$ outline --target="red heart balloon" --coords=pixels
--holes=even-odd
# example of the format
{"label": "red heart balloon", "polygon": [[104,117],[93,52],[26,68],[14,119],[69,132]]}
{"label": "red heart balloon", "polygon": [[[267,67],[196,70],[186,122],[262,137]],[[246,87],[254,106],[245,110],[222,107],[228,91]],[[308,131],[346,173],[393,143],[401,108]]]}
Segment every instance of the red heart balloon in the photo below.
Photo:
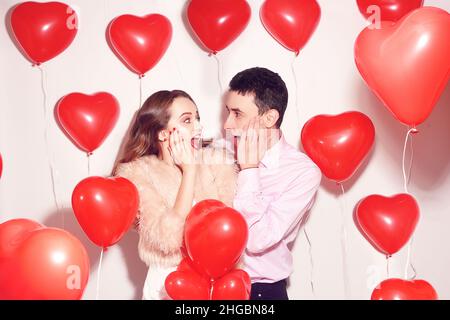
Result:
{"label": "red heart balloon", "polygon": [[409,240],[415,229],[419,219],[419,208],[415,199],[410,194],[399,194],[391,197],[386,197],[379,195],[372,195],[365,198],[358,203],[356,210],[356,220],[362,232],[377,250],[387,255],[392,255],[401,249]]}
{"label": "red heart balloon", "polygon": [[382,282],[376,287],[371,296],[371,300],[437,300],[438,298],[437,293],[431,284],[423,280],[407,280],[397,279],[388,279]]}
{"label": "red heart balloon", "polygon": [[240,213],[216,200],[205,200],[199,202],[193,207],[186,220],[184,237],[188,254],[191,259],[196,270],[207,275],[211,278],[215,279],[220,277],[232,269],[239,259],[246,245],[248,237],[248,228],[245,220]]}
{"label": "red heart balloon", "polygon": [[209,300],[210,296],[210,283],[203,277],[194,271],[192,270],[190,271],[187,270],[183,271],[177,271],[173,272],[166,278],[165,283],[165,287],[166,291],[170,297],[174,300]]}
{"label": "red heart balloon", "polygon": [[399,121],[410,126],[416,126],[422,123],[431,113],[450,77],[450,22],[450,15],[444,10],[432,7],[423,7],[408,14],[397,23],[381,22],[381,29],[372,29],[368,27],[361,32],[356,41],[355,48],[355,58],[356,64],[362,76],[368,85]]}
{"label": "red heart balloon", "polygon": [[164,55],[168,48],[172,37],[172,27],[170,22],[165,16],[158,14],[151,14],[143,17],[128,15],[122,15],[116,18],[110,23],[107,33],[107,39],[111,45],[114,52],[126,66],[141,77],[158,63]]}
{"label": "red heart balloon", "polygon": [[[177,268],[177,271],[190,272],[198,273],[195,267],[193,262],[187,257],[185,257],[180,263]],[[208,276],[202,273],[203,274],[199,274],[200,276],[204,278],[205,281],[209,283],[211,280]]]}
{"label": "red heart balloon", "polygon": [[350,178],[355,172],[361,164],[373,145],[375,134],[375,129],[370,119],[362,113],[358,112],[347,112],[342,114],[334,116],[326,115],[319,115],[309,120],[304,126],[302,130],[301,137],[302,144],[306,153],[320,168],[326,177],[337,182],[342,182]]}
{"label": "red heart balloon", "polygon": [[16,219],[0,224],[0,299],[17,300],[50,300],[81,299],[89,277],[89,260],[86,250],[79,240],[69,233],[63,230],[54,228],[47,228],[33,221],[24,219]]}
{"label": "red heart balloon", "polygon": [[311,37],[319,23],[321,15],[321,10],[319,5],[316,0],[266,0],[262,6],[260,12],[260,17],[263,24],[267,31],[281,44],[287,49],[293,51],[298,55],[300,50],[304,47]]}
{"label": "red heart balloon", "polygon": [[72,206],[79,223],[91,241],[102,248],[106,248],[118,242],[129,229],[136,217],[139,205],[139,197],[138,192],[133,183],[126,179],[121,177],[108,178],[98,177],[90,177],[81,181],[75,188],[72,195]]}
{"label": "red heart balloon", "polygon": [[24,2],[13,8],[11,15],[11,26],[14,37],[20,48],[29,60],[38,65],[47,61],[55,57],[64,51],[73,41],[77,33],[77,14],[73,9],[64,3],[56,2],[41,3],[35,2]]}
{"label": "red heart balloon", "polygon": [[190,25],[198,38],[209,51],[214,54],[224,49],[240,35],[246,27],[251,17],[251,9],[247,1],[243,0],[191,0],[187,9],[187,17]]}
{"label": "red heart balloon", "polygon": [[249,275],[245,271],[237,269],[238,270],[233,270],[226,274],[221,278],[213,282],[212,297],[211,295],[212,300],[249,300],[250,296],[251,286],[251,281]]}
{"label": "red heart balloon", "polygon": [[117,99],[111,94],[105,92],[101,92],[91,95],[87,95],[80,93],[72,93],[62,98],[56,106],[56,113],[57,119],[63,130],[76,145],[85,152],[92,152],[100,146],[113,129],[119,117],[120,109]]}
{"label": "red heart balloon", "polygon": [[362,14],[366,19],[370,17],[375,13],[371,10],[371,6],[377,6],[380,11],[380,19],[384,21],[391,21],[395,22],[399,20],[407,14],[412,11],[423,6],[424,0],[357,0],[357,2],[359,9]]}

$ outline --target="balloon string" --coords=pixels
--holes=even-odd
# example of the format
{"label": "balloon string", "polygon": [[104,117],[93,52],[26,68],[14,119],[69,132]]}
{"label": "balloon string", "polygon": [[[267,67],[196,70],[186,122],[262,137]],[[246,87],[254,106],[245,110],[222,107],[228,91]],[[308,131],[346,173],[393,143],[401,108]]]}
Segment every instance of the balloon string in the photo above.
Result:
{"label": "balloon string", "polygon": [[338,183],[341,189],[342,195],[340,200],[341,212],[341,241],[342,257],[342,261],[344,280],[344,289],[346,298],[348,299],[350,295],[349,284],[348,268],[347,257],[347,233],[345,221],[345,203],[344,199],[345,193],[344,187],[342,183]]}
{"label": "balloon string", "polygon": [[[410,128],[407,133],[404,144],[402,160],[402,169],[404,181],[404,187],[405,193],[409,194],[408,186],[410,181],[412,169],[414,154],[413,141],[413,137],[410,133],[417,132],[417,128]],[[411,254],[412,246],[414,238],[414,234],[410,238],[408,245],[407,254],[407,258],[404,271],[404,276],[405,280],[408,280],[408,269],[410,266],[413,271],[413,276],[410,278],[413,279],[416,277],[416,271],[412,262],[411,261]],[[410,139],[410,147],[411,153],[409,167],[407,174],[405,166],[406,156],[406,151],[409,137]]]}
{"label": "balloon string", "polygon": [[217,71],[218,69],[217,77],[220,91],[220,95],[224,94],[223,93],[222,75],[222,65],[219,58],[218,58],[216,54],[212,54],[215,59],[217,63]]}
{"label": "balloon string", "polygon": [[295,63],[297,56],[298,55],[294,55],[294,57],[292,60],[291,65],[291,69],[294,80],[295,88],[295,105],[296,109],[297,119],[298,126],[300,126],[300,113],[298,99],[298,82],[297,75],[296,75],[294,63]]}
{"label": "balloon string", "polygon": [[89,152],[87,155],[87,175],[89,178],[90,174],[90,158],[91,154]]}
{"label": "balloon string", "polygon": [[102,247],[99,262],[99,264],[97,272],[97,278],[96,295],[96,300],[100,300],[99,299],[100,283],[101,273],[102,264],[104,251],[104,247],[103,249]]}
{"label": "balloon string", "polygon": [[308,233],[306,226],[305,226],[303,230],[305,235],[305,237],[308,243],[308,249],[310,261],[310,280],[311,290],[314,297],[315,297],[314,280],[314,264],[312,252],[312,246]]}
{"label": "balloon string", "polygon": [[137,108],[141,108],[142,104],[143,90],[143,81],[142,77],[139,77],[139,107]]}
{"label": "balloon string", "polygon": [[[53,161],[50,155],[50,150],[48,136],[48,124],[47,99],[46,76],[44,69],[39,65],[36,67],[40,70],[41,78],[41,88],[43,96],[43,105],[44,127],[44,138],[46,150],[46,155],[50,173],[52,190],[54,204],[56,208],[57,214],[59,213],[59,205],[57,199],[55,178]],[[65,229],[65,219],[64,212],[61,213],[62,224],[62,228]]]}
{"label": "balloon string", "polygon": [[[416,277],[417,273],[415,268],[412,262],[411,261],[411,254],[412,246],[414,239],[414,235],[412,235],[408,245],[407,260],[406,264],[405,265],[405,274],[404,276],[405,280],[414,280]],[[409,279],[408,274],[408,267],[410,266],[413,272],[413,274]]]}
{"label": "balloon string", "polygon": [[213,282],[214,284],[214,280],[212,280],[210,284],[210,289],[209,300],[212,300],[214,287]]}
{"label": "balloon string", "polygon": [[390,257],[388,256],[386,256],[386,267],[387,279],[391,278],[390,277],[390,265],[389,267]]}
{"label": "balloon string", "polygon": [[[404,181],[404,189],[405,193],[409,194],[408,187],[409,181],[410,181],[412,165],[413,161],[413,148],[411,132],[417,132],[417,129],[413,128],[410,128],[407,133],[404,144],[402,162],[402,169]],[[410,160],[409,171],[407,175],[405,165],[406,156],[406,152],[408,140],[411,135],[411,156]]]}

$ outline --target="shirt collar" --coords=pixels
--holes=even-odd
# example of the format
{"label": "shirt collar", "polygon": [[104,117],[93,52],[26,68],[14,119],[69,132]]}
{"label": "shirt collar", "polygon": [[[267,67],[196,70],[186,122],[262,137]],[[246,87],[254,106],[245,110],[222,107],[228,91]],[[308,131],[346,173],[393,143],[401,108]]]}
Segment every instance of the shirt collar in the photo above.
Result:
{"label": "shirt collar", "polygon": [[280,132],[280,138],[271,148],[267,150],[263,158],[260,162],[264,167],[268,168],[272,168],[277,167],[281,158],[281,152],[283,148],[287,143],[281,131]]}

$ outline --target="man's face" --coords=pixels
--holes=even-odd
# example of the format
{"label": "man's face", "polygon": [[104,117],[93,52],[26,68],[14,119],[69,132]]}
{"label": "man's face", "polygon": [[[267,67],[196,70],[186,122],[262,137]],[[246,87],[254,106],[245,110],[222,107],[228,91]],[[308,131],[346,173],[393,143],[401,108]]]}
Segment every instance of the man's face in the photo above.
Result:
{"label": "man's face", "polygon": [[243,129],[247,126],[250,120],[254,118],[259,116],[259,110],[257,106],[254,102],[254,95],[250,93],[242,95],[237,92],[232,91],[228,91],[225,96],[224,102],[226,108],[228,112],[228,116],[224,124],[224,128],[228,135],[232,135],[234,137],[240,137]]}

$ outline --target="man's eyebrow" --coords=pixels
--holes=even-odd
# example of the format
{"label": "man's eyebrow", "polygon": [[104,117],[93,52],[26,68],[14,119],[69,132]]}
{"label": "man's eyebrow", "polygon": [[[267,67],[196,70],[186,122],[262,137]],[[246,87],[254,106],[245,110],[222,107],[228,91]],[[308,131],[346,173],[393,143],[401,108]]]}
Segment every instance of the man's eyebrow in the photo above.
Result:
{"label": "man's eyebrow", "polygon": [[178,117],[180,118],[185,115],[192,115],[192,113],[190,112],[186,112],[182,114]]}
{"label": "man's eyebrow", "polygon": [[225,107],[230,111],[243,113],[241,112],[243,111],[238,108],[231,108],[227,106]]}

